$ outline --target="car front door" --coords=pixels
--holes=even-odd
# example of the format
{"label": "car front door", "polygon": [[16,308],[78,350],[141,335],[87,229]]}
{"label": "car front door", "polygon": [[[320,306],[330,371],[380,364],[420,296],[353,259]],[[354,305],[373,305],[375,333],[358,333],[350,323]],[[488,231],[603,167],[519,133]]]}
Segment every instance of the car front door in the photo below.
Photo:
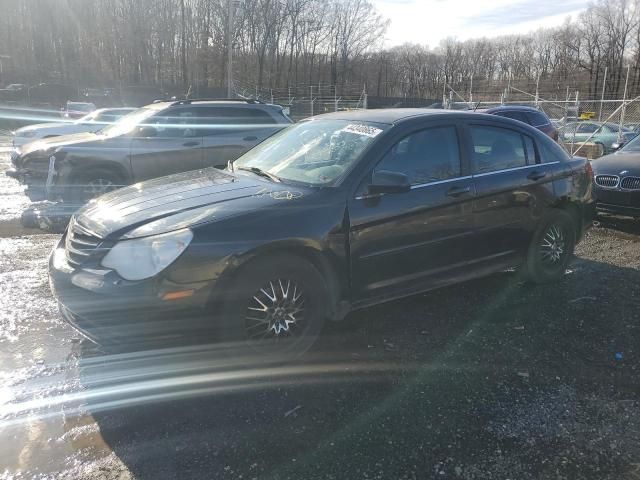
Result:
{"label": "car front door", "polygon": [[[437,283],[453,270],[473,258],[473,222],[472,217],[473,183],[461,154],[460,131],[458,126],[451,124],[416,129],[397,141],[367,175],[349,202],[350,246],[354,301],[363,301],[381,295],[401,295],[422,289],[427,285]],[[406,174],[411,184],[410,190],[404,193],[370,194],[367,188],[375,171],[391,171]]]}
{"label": "car front door", "polygon": [[501,259],[508,263],[525,252],[529,244],[532,234],[545,210],[545,206],[553,200],[553,181],[559,172],[552,163],[544,164],[539,162],[534,137],[516,128],[513,129],[500,125],[475,122],[468,125],[469,144],[471,149],[472,169],[476,195],[473,204],[473,210],[477,239],[477,250],[483,260],[496,262]]}
{"label": "car front door", "polygon": [[198,169],[202,167],[202,137],[199,132],[194,108],[186,107],[176,107],[149,118],[144,124],[134,130],[130,148],[130,159],[134,180],[139,181],[185,171]]}
{"label": "car front door", "polygon": [[239,106],[233,107],[214,106],[198,109],[200,128],[203,139],[203,166],[221,168],[226,166],[228,161],[233,161],[278,130],[275,120],[267,113],[257,109]]}

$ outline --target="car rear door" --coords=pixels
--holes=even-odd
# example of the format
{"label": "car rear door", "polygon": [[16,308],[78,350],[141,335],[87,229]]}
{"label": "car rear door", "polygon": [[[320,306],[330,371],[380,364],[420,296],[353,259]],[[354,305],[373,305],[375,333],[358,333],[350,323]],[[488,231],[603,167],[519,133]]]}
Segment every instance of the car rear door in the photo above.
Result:
{"label": "car rear door", "polygon": [[[145,123],[151,130],[138,128],[134,134],[130,146],[130,159],[134,180],[138,181],[201,168],[202,164],[202,137],[197,129],[195,109],[191,107],[175,107],[149,118]],[[150,136],[143,136],[146,132],[156,132]]]}
{"label": "car rear door", "polygon": [[[424,288],[425,284],[436,282],[473,257],[473,237],[472,202],[474,195],[472,178],[466,173],[467,165],[463,160],[459,127],[454,123],[436,126],[419,128],[398,139],[364,179],[353,198],[349,201],[350,245],[353,287],[356,299],[365,299],[380,295],[401,295]],[[407,174],[411,183],[411,190],[405,193],[371,195],[366,192],[374,170],[387,170]]]}
{"label": "car rear door", "polygon": [[198,113],[201,132],[203,139],[203,167],[213,167],[222,168],[226,166],[228,161],[233,161],[281,128],[276,125],[276,120],[264,111],[246,106],[232,106],[234,107],[216,106],[199,108]]}
{"label": "car rear door", "polygon": [[548,204],[554,200],[553,180],[561,173],[556,162],[545,164],[540,162],[536,144],[536,136],[515,126],[511,127],[502,124],[479,121],[468,123],[468,143],[470,147],[471,165],[476,194],[473,205],[473,212],[477,238],[477,248],[480,258],[488,261],[507,260],[520,256],[526,251],[533,233]]}

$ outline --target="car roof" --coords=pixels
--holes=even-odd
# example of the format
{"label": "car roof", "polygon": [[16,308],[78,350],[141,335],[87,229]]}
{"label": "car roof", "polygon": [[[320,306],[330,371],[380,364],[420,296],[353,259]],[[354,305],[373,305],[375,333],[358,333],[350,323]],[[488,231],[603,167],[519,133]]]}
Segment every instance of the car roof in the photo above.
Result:
{"label": "car roof", "polygon": [[504,111],[508,110],[521,111],[536,112],[545,113],[540,110],[534,107],[522,105],[502,105],[493,107],[483,110],[488,113],[499,111]]}
{"label": "car roof", "polygon": [[345,111],[323,114],[311,118],[314,119],[334,119],[360,121],[373,122],[385,124],[393,124],[406,119],[418,117],[426,117],[448,115],[458,115],[462,114],[469,115],[474,115],[474,113],[469,111],[419,108],[394,108],[390,109],[358,110]]}
{"label": "car roof", "polygon": [[[495,122],[501,122],[511,125],[516,121],[508,118],[471,111],[461,110],[426,109],[422,108],[398,108],[396,109],[362,110],[347,111],[324,114],[309,118],[310,120],[323,119],[338,119],[343,120],[373,122],[384,124],[395,124],[409,119],[413,119],[418,117],[427,118],[447,117],[451,119],[478,119],[482,118]],[[516,122],[519,124],[526,125],[521,122]]]}
{"label": "car roof", "polygon": [[241,99],[236,100],[234,99],[196,99],[192,100],[181,100],[159,101],[145,107],[146,108],[150,108],[163,109],[171,106],[192,105],[190,106],[209,105],[220,105],[231,106],[241,108],[258,108],[262,109],[266,108],[277,109],[281,109],[281,105],[270,104],[249,100],[244,101]]}

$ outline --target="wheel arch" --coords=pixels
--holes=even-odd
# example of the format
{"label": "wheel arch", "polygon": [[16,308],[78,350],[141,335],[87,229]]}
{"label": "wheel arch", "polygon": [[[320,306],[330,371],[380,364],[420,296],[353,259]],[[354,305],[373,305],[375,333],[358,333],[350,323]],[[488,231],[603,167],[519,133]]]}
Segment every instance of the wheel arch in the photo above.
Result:
{"label": "wheel arch", "polygon": [[309,263],[318,271],[324,280],[329,295],[330,305],[329,318],[340,318],[344,315],[340,312],[340,304],[346,296],[348,285],[348,279],[343,267],[340,266],[341,260],[334,254],[322,249],[319,245],[301,241],[287,241],[258,247],[240,256],[236,257],[230,261],[232,267],[222,274],[214,288],[216,292],[212,296],[211,302],[217,306],[223,304],[227,293],[239,276],[256,262],[270,256],[281,256],[300,259]]}
{"label": "wheel arch", "polygon": [[69,172],[68,177],[71,182],[75,181],[85,175],[92,174],[96,172],[107,172],[117,176],[118,178],[122,180],[123,185],[130,183],[130,176],[124,166],[116,162],[102,161],[89,161],[82,165],[74,165]]}

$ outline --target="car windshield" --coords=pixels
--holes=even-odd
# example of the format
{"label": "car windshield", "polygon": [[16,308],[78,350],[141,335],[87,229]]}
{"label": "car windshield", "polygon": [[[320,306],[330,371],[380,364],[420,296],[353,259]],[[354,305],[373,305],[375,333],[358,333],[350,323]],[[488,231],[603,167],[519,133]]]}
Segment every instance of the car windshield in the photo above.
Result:
{"label": "car windshield", "polygon": [[640,152],[640,135],[639,135],[637,136],[636,136],[623,146],[619,151],[625,152],[627,153],[636,152]]}
{"label": "car windshield", "polygon": [[113,124],[106,127],[100,130],[99,133],[105,135],[114,136],[123,135],[128,133],[145,120],[158,112],[158,110],[150,108],[141,108],[130,113],[122,117]]}
{"label": "car windshield", "polygon": [[336,182],[344,173],[348,171],[374,139],[389,126],[383,124],[345,120],[327,120],[321,120],[304,122],[288,128],[264,142],[234,162],[234,169],[257,168],[276,176],[283,180],[291,180],[316,185],[330,185]]}

